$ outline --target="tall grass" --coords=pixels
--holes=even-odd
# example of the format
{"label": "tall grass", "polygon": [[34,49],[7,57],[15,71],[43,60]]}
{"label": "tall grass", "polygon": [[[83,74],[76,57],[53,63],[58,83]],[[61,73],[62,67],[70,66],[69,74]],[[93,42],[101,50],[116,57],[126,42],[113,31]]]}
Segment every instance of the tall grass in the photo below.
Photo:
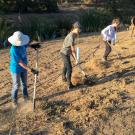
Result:
{"label": "tall grass", "polygon": [[9,35],[12,35],[10,34],[14,32],[14,24],[9,23],[6,19],[2,18],[0,18],[0,40],[3,40],[9,37]]}
{"label": "tall grass", "polygon": [[107,12],[99,10],[92,9],[88,11],[82,11],[82,12],[79,19],[80,22],[84,32],[95,32],[99,31],[104,28],[104,27],[110,23],[111,23],[112,19],[113,18],[111,14]]}
{"label": "tall grass", "polygon": [[[0,19],[0,41],[2,41],[8,38],[14,31],[19,30],[26,34],[28,34],[31,38],[31,40],[36,40],[41,41],[51,39],[55,39],[55,38],[64,36],[70,31],[72,24],[75,20],[73,16],[60,16],[62,17],[49,18],[51,17],[46,18],[36,17],[22,18],[20,24],[15,25],[10,23],[6,20],[4,19]],[[103,10],[92,9],[88,11],[80,11],[80,15],[78,15],[79,21],[82,27],[82,31],[85,32],[97,32],[99,31],[112,22],[113,17],[111,14],[111,13],[103,11]],[[124,17],[124,22],[129,23],[129,17]]]}
{"label": "tall grass", "polygon": [[0,18],[0,49],[4,47],[4,42],[14,31],[14,24],[9,23],[6,19],[2,18]]}
{"label": "tall grass", "polygon": [[65,19],[65,17],[62,19],[57,18],[45,20],[46,19],[40,20],[39,19],[35,17],[33,18],[29,18],[29,21],[25,22],[25,21],[21,23],[20,27],[19,29],[23,32],[28,34],[33,39],[43,41],[41,40],[50,39],[54,39],[58,37],[65,36],[70,29],[72,25],[72,19],[70,17],[66,17]]}

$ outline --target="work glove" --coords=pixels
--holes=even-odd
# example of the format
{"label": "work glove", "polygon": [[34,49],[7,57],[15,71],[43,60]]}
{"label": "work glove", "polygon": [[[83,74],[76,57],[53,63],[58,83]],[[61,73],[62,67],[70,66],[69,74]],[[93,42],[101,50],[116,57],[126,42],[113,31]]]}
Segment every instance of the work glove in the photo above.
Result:
{"label": "work glove", "polygon": [[32,68],[31,67],[31,71],[34,75],[38,75],[39,73],[40,72],[36,70]]}
{"label": "work glove", "polygon": [[79,63],[78,59],[77,61],[76,59],[76,65],[80,64]]}
{"label": "work glove", "polygon": [[40,48],[42,46],[38,43],[39,42],[30,44],[30,47],[36,50]]}

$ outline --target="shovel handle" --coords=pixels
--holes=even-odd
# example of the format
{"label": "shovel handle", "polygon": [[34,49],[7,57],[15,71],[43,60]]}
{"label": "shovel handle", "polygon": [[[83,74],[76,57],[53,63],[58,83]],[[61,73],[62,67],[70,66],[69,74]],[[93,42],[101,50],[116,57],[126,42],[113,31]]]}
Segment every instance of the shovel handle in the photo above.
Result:
{"label": "shovel handle", "polygon": [[86,76],[86,74],[83,70],[79,64],[78,67],[84,76]]}
{"label": "shovel handle", "polygon": [[[37,75],[35,74],[34,88],[33,95],[33,112],[35,109],[35,104],[36,100],[35,102],[36,96],[36,87],[37,79]],[[36,71],[38,68],[38,48],[36,51]]]}

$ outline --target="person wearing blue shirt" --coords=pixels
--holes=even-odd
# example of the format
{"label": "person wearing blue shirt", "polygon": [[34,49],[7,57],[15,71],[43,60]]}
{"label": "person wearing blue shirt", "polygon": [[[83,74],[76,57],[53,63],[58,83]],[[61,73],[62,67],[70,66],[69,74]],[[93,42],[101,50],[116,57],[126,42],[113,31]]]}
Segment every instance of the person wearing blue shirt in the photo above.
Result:
{"label": "person wearing blue shirt", "polygon": [[34,74],[38,74],[38,71],[35,70],[28,67],[27,64],[28,64],[27,57],[27,47],[30,41],[30,40],[29,36],[25,35],[21,32],[19,31],[15,31],[12,36],[8,38],[8,42],[11,44],[10,53],[10,70],[12,77],[13,82],[12,91],[11,93],[12,97],[13,104],[16,108],[17,107],[18,101],[17,97],[19,88],[20,86],[20,81],[22,86],[22,91],[24,99],[27,100],[28,100],[29,95],[28,97],[27,84],[27,71],[28,71]]}

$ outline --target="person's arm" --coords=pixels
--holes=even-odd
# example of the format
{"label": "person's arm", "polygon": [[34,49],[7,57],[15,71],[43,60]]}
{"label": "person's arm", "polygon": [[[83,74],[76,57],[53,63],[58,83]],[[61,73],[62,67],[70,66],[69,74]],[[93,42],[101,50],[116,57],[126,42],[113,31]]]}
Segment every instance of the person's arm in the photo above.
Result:
{"label": "person's arm", "polygon": [[108,32],[110,28],[109,26],[105,28],[101,31],[102,37],[103,35],[103,40],[106,41],[107,41]]}
{"label": "person's arm", "polygon": [[20,60],[19,63],[19,65],[25,69],[29,72],[35,74],[37,74],[37,76],[39,72],[36,70],[32,68],[30,68]]}
{"label": "person's arm", "polygon": [[73,45],[71,45],[71,52],[74,59],[76,63],[77,64],[78,64],[77,57],[76,58],[76,53],[75,46]]}
{"label": "person's arm", "polygon": [[12,59],[15,63],[19,65],[26,70],[34,74],[37,74],[38,76],[38,71],[32,68],[29,68],[22,60],[22,58],[20,54],[20,51],[23,51],[19,49],[21,48],[17,47],[13,47],[11,52],[12,58]]}
{"label": "person's arm", "polygon": [[116,37],[117,38],[116,32],[114,32],[111,42],[112,45],[115,45],[116,43],[116,39],[117,41]]}
{"label": "person's arm", "polygon": [[131,30],[131,37],[133,37],[134,30],[135,26],[132,25]]}
{"label": "person's arm", "polygon": [[31,68],[30,68],[25,64],[21,61],[23,60],[20,60],[19,63],[19,65],[28,71],[31,72]]}
{"label": "person's arm", "polygon": [[38,42],[34,41],[30,43],[29,46],[30,47],[36,50],[40,48],[41,47],[40,42]]}

